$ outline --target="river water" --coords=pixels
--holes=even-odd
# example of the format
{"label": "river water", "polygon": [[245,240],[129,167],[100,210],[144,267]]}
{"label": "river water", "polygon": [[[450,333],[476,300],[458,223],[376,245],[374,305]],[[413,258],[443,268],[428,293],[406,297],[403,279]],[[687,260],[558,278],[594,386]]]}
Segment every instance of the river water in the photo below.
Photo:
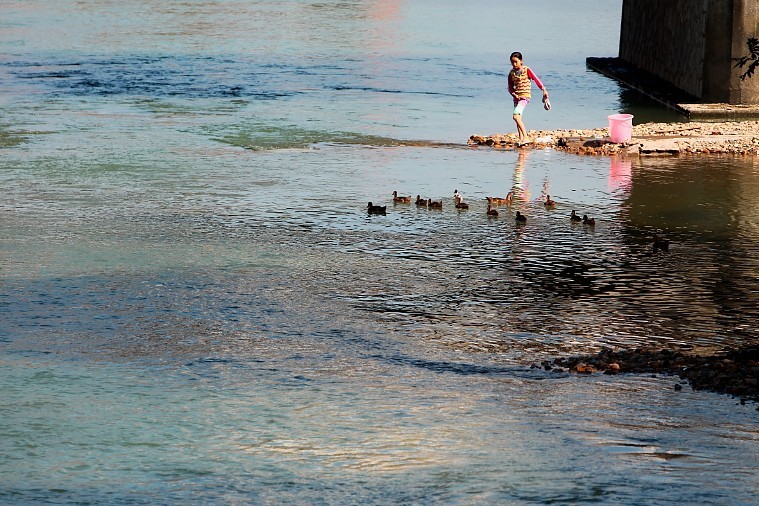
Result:
{"label": "river water", "polygon": [[[608,113],[631,112],[640,121],[680,119],[585,68],[585,56],[616,56],[621,1],[554,2],[350,1],[107,1],[0,1],[0,389],[0,502],[4,503],[503,504],[592,502],[622,504],[702,503],[751,505],[759,494],[757,408],[720,394],[672,389],[677,378],[645,375],[581,377],[531,370],[528,365],[543,359],[612,347],[658,346],[703,353],[757,342],[756,309],[759,299],[759,162],[749,158],[662,158],[631,160],[575,156],[548,150],[514,152],[465,147],[469,134],[513,131],[505,80],[509,52],[519,49],[551,91],[552,111],[533,103],[524,115],[528,128],[585,128],[605,126]],[[440,212],[392,203],[392,191],[445,200]],[[488,219],[485,196],[516,192],[516,204]],[[570,210],[596,217],[596,227],[571,224]],[[667,254],[650,248],[654,232],[673,241]],[[366,201],[388,206],[387,216],[367,216]],[[454,188],[471,204],[468,212],[453,209]],[[559,205],[547,212],[540,201],[549,193]],[[526,225],[514,224],[517,209],[529,217]]]}

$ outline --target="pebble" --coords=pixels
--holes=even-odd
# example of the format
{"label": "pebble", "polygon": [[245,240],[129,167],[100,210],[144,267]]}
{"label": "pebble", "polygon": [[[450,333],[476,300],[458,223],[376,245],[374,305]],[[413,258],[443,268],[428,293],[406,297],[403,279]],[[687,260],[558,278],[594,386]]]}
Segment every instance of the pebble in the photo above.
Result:
{"label": "pebble", "polygon": [[582,364],[577,364],[575,367],[575,371],[578,373],[587,374],[591,374],[597,372],[597,369],[592,365],[581,363]]}

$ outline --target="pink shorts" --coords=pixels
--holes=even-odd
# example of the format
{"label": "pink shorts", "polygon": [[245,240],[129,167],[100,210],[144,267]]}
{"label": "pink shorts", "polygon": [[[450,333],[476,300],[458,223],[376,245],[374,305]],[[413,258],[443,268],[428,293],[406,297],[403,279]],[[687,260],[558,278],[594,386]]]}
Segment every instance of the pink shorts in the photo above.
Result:
{"label": "pink shorts", "polygon": [[514,106],[513,115],[522,115],[523,112],[530,100],[522,98],[524,99],[514,100]]}

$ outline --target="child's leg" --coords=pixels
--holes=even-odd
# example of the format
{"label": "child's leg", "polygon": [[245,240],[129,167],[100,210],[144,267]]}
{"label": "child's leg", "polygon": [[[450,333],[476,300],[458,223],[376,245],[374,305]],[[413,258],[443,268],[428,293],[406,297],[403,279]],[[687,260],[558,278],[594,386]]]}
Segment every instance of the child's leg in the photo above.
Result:
{"label": "child's leg", "polygon": [[513,118],[517,127],[520,142],[525,141],[527,137],[526,130],[522,118],[522,114],[529,100],[525,99],[520,99],[515,103],[515,107],[513,113]]}
{"label": "child's leg", "polygon": [[526,132],[525,127],[523,123],[521,114],[514,114],[513,118],[516,124],[520,141],[524,141],[527,135]]}

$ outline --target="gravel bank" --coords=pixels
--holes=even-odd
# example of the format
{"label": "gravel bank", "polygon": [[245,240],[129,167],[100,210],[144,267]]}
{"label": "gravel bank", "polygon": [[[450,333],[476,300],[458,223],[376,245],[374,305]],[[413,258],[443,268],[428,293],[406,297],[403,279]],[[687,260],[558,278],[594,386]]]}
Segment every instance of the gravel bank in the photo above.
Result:
{"label": "gravel bank", "polygon": [[487,146],[504,149],[545,148],[553,148],[579,154],[594,155],[611,155],[624,154],[636,156],[658,155],[696,154],[700,155],[727,154],[742,156],[759,156],[759,121],[744,121],[719,123],[703,122],[663,123],[648,123],[633,126],[632,140],[626,143],[613,143],[609,140],[607,128],[584,130],[575,130],[529,131],[532,142],[526,146],[517,147],[517,133],[499,134],[485,136],[474,134],[468,140],[468,145],[479,146]]}

